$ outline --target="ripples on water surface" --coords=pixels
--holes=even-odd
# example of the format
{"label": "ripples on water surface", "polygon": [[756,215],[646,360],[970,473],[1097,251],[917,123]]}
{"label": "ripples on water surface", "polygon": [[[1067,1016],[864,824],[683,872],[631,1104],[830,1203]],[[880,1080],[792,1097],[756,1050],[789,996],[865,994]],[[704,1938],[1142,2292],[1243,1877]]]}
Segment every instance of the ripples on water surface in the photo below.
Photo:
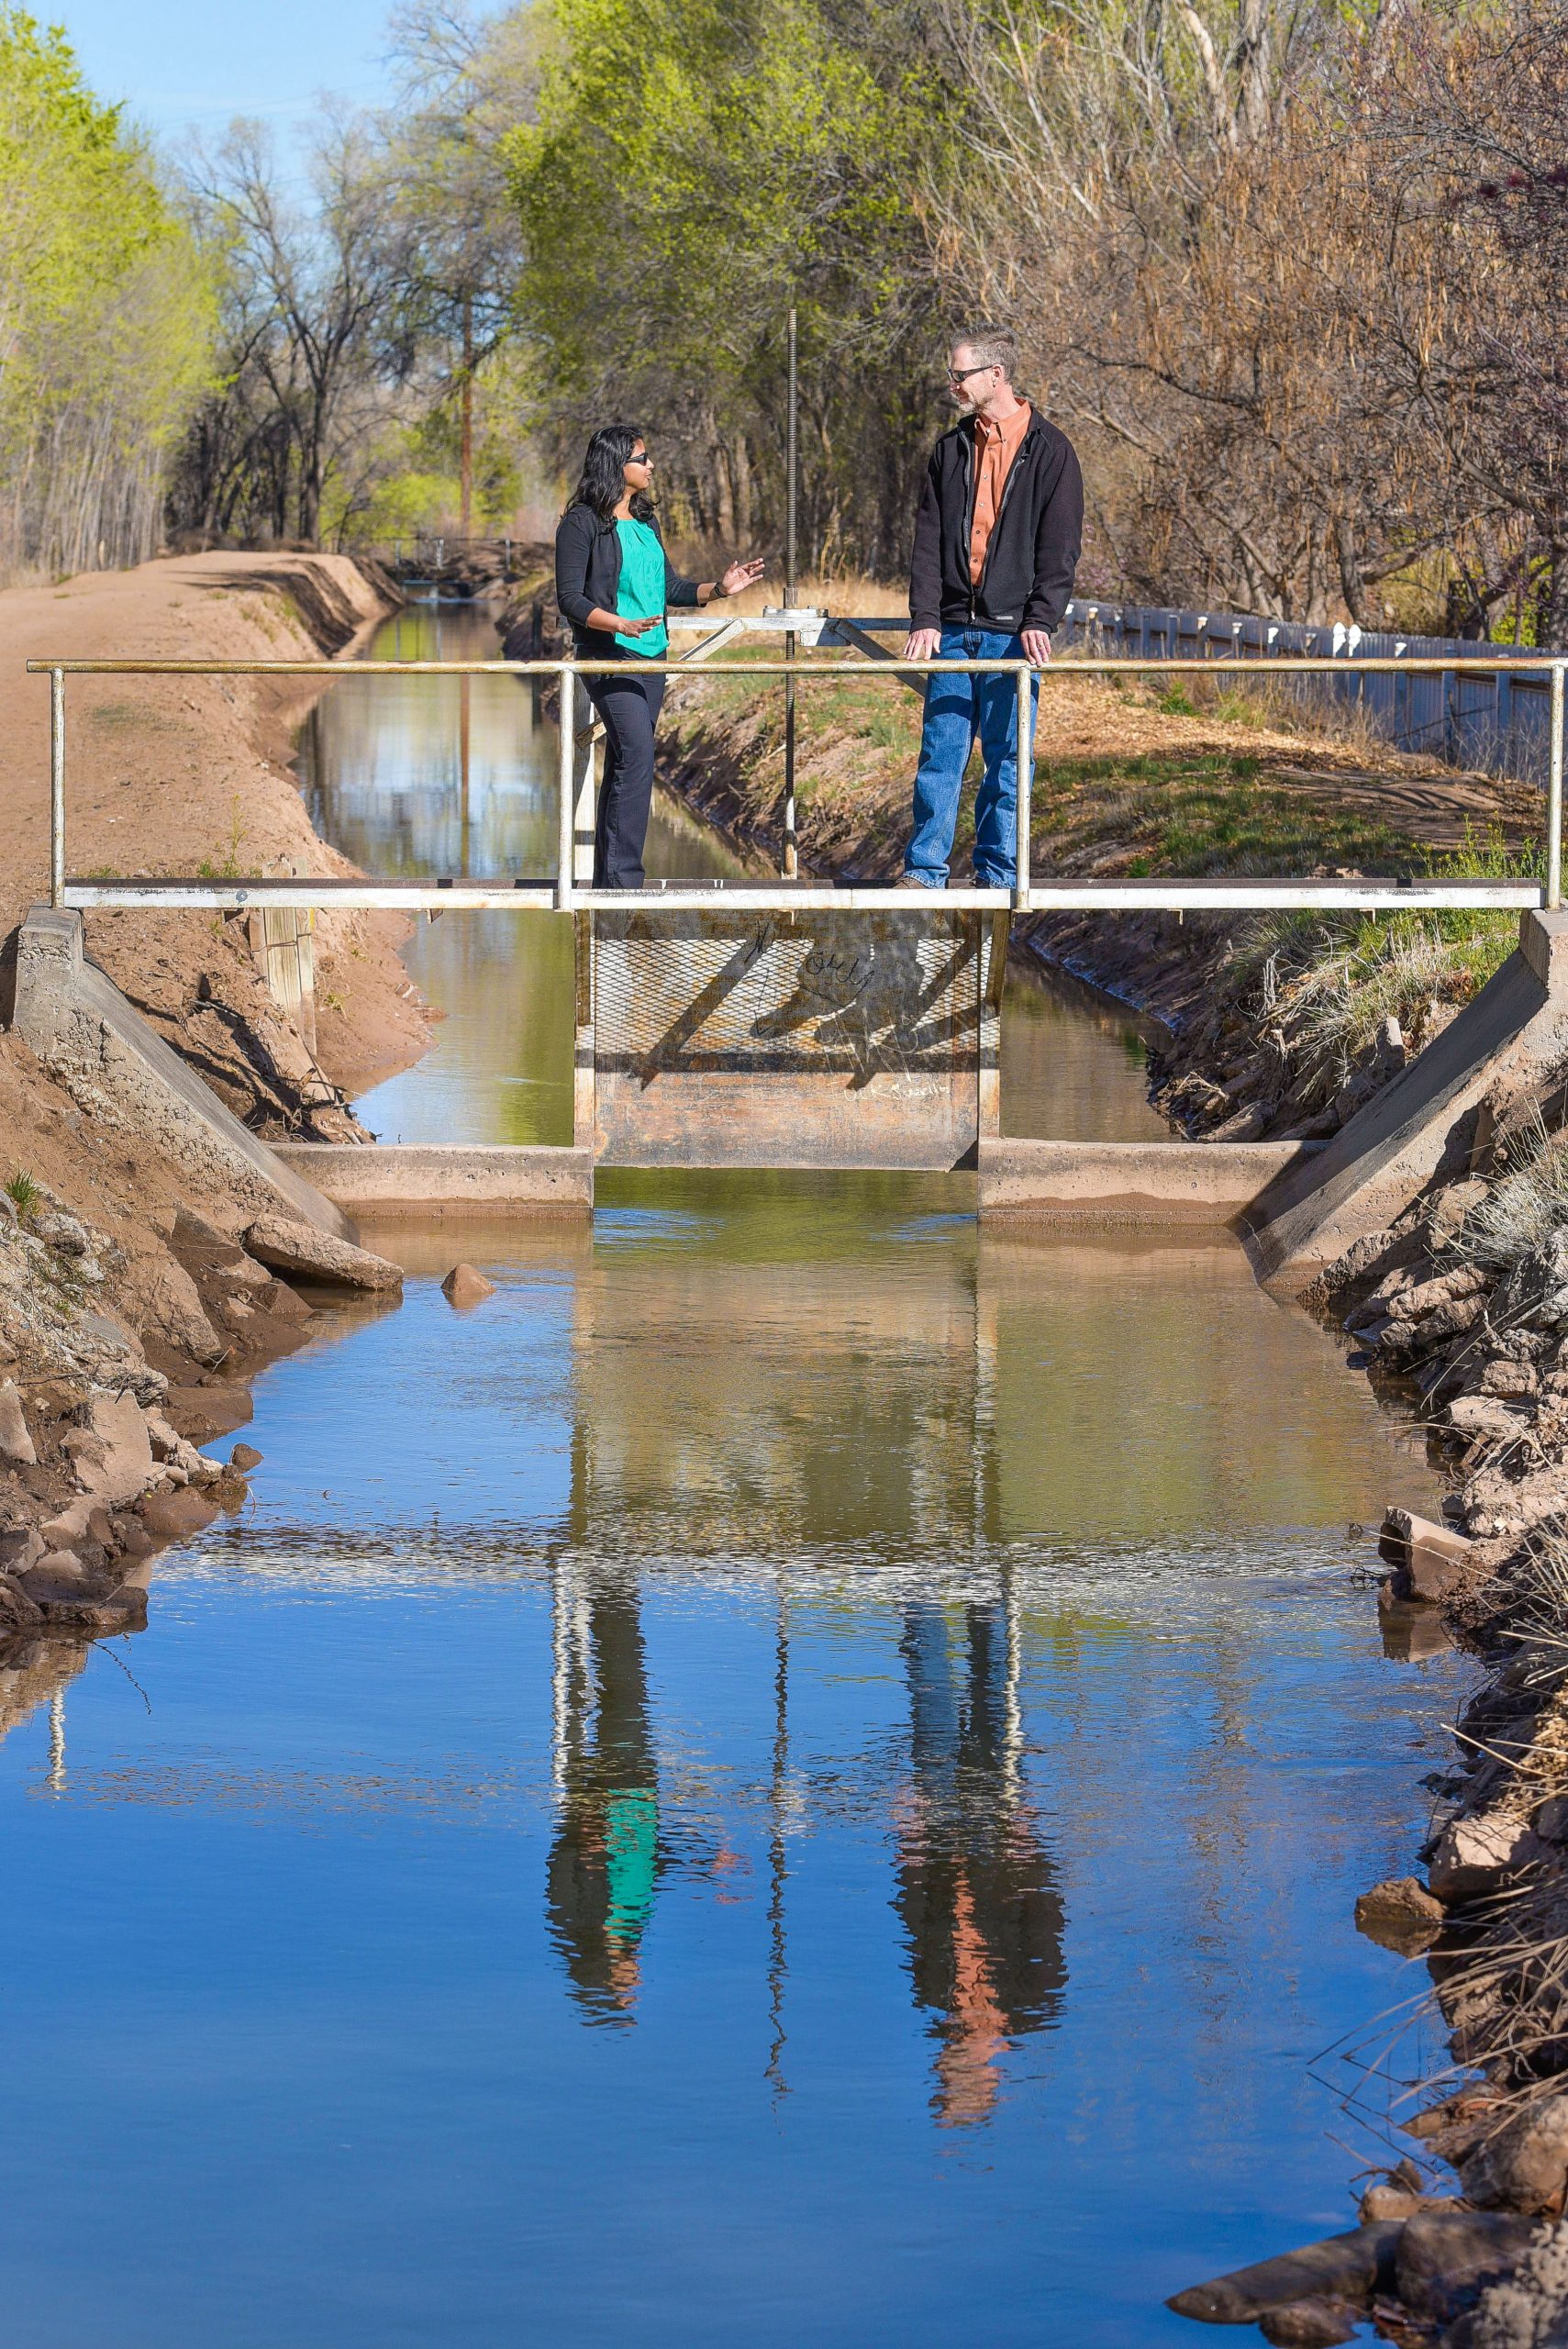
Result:
{"label": "ripples on water surface", "polygon": [[[0,1944],[9,1997],[4,2213],[7,2341],[27,2349],[380,2349],[391,2343],[1136,2343],[1196,2340],[1159,2301],[1182,2283],[1350,2221],[1345,2124],[1312,2059],[1413,1986],[1411,1974],[1353,1933],[1354,1893],[1410,1861],[1454,1663],[1385,1660],[1345,1520],[1435,1493],[1422,1456],[1307,1320],[1264,1299],[1229,1243],[979,1234],[962,1179],[616,1177],[587,1227],[373,1233],[412,1269],[402,1310],[337,1309],[258,1386],[254,1513],[165,1562],[148,1635],[95,1655],[50,1712],[49,1675],[6,1692],[0,1795],[9,1872]],[[485,1267],[498,1295],[458,1316],[436,1284],[458,1252]],[[1080,1058],[1110,1097],[1123,1046],[1091,1030]]]}

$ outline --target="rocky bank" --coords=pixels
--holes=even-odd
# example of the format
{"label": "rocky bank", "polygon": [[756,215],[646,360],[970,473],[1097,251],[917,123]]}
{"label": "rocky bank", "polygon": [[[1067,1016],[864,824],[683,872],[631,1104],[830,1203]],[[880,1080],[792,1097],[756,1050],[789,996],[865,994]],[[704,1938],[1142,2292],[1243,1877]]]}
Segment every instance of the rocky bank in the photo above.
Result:
{"label": "rocky bank", "polygon": [[[0,1721],[59,1660],[61,1643],[136,1629],[145,1618],[149,1557],[241,1503],[257,1456],[241,1443],[220,1459],[205,1451],[249,1420],[248,1380],[263,1364],[305,1342],[320,1297],[396,1287],[396,1269],[227,1190],[220,1172],[173,1163],[152,1136],[111,1115],[78,1068],[40,1061],[11,1029],[0,1033]],[[273,995],[247,917],[103,913],[89,918],[88,952],[238,1116],[258,1132],[348,1141],[363,1133],[346,1099],[371,1072],[415,1058],[428,1030],[397,955],[396,921],[340,912],[323,919],[315,941],[318,1017],[313,1037]],[[72,680],[68,702],[70,868],[77,872],[350,871],[314,832],[288,758],[294,730],[320,685],[309,680],[111,678]],[[17,921],[47,885],[48,683],[21,674],[26,657],[316,658],[350,647],[396,600],[388,583],[341,557],[190,557],[0,596],[0,660],[12,680],[15,722],[0,752],[6,788],[0,851],[0,1022],[6,1021]]]}

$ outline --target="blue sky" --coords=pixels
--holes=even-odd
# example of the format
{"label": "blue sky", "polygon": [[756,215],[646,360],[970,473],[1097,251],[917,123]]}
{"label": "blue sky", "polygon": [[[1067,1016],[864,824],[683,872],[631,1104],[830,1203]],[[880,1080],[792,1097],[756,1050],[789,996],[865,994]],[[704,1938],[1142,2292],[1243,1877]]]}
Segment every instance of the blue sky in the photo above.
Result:
{"label": "blue sky", "polygon": [[283,141],[310,112],[317,93],[330,90],[361,104],[375,104],[389,94],[384,55],[391,0],[33,0],[34,12],[45,21],[63,23],[93,89],[105,99],[127,101],[130,113],[161,139],[178,144],[192,128],[206,134],[219,131],[235,113],[251,114],[273,123]]}

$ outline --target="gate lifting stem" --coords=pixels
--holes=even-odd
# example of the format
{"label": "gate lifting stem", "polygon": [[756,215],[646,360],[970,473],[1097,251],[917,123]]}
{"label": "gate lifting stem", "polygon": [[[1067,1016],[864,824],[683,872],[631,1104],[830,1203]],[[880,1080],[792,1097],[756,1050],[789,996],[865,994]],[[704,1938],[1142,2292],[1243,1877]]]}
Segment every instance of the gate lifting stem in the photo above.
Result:
{"label": "gate lifting stem", "polygon": [[[691,676],[695,664],[748,628],[849,642],[874,658],[826,662],[818,658],[724,658],[722,674],[814,681],[881,676],[914,686],[929,674],[1011,674],[1016,689],[1016,884],[1013,888],[956,887],[939,892],[820,884],[655,885],[641,895],[585,885],[578,865],[593,829],[593,757],[579,763],[576,679],[624,674],[624,663],[564,660],[465,662],[201,661],[132,659],[29,659],[28,673],[50,676],[50,904],[57,907],[230,910],[260,904],[299,908],[621,910],[639,902],[668,911],[831,911],[1234,910],[1271,907],[1558,909],[1562,904],[1564,658],[1516,656],[1467,662],[1431,657],[1357,660],[1357,673],[1550,675],[1550,751],[1543,882],[1409,876],[1314,880],[1052,880],[1031,872],[1032,751],[1029,722],[1031,678],[1050,675],[1021,662],[906,661],[882,652],[871,631],[906,623],[841,619],[802,610],[725,622],[684,659],[640,662],[646,674]],[[558,847],[555,876],[484,882],[450,879],[404,882],[266,876],[67,879],[65,680],[69,675],[206,676],[318,676],[339,680],[350,675],[503,675],[558,682],[561,696]],[[1219,656],[1203,658],[1066,658],[1056,670],[1073,675],[1344,674],[1345,662],[1330,658]],[[792,826],[784,850],[786,873],[795,856]]]}

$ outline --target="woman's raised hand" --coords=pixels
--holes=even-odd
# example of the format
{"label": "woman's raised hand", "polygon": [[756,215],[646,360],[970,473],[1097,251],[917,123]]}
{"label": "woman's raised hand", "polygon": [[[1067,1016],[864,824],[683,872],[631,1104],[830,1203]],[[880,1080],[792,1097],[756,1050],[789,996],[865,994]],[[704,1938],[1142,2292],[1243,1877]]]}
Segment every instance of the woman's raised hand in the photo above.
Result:
{"label": "woman's raised hand", "polygon": [[742,593],[760,579],[766,568],[763,558],[749,562],[738,561],[730,564],[724,573],[720,584],[721,593],[728,597]]}

